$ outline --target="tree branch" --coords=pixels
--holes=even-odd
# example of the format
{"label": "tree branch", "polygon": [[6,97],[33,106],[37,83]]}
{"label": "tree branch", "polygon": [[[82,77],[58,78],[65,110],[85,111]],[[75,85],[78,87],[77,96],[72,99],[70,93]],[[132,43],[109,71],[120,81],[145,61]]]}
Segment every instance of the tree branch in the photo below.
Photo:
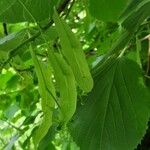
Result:
{"label": "tree branch", "polygon": [[[19,51],[20,47],[21,48],[30,42],[33,41],[43,33],[41,32],[45,32],[50,26],[51,28],[52,23],[53,25],[53,20],[50,20],[48,24],[47,22],[47,26],[46,24],[45,26],[41,28],[41,31],[37,31],[37,33],[36,33],[29,38],[27,39],[19,45],[13,49],[11,51],[8,56],[8,59],[2,64],[2,68],[8,64],[11,59],[15,56],[16,56]],[[58,13],[61,13],[69,3],[71,1],[69,0],[64,0],[57,9]]]}

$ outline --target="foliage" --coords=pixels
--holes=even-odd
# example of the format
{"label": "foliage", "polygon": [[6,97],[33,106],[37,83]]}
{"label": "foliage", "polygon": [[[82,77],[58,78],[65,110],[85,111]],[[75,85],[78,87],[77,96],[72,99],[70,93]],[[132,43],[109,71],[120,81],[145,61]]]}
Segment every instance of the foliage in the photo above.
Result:
{"label": "foliage", "polygon": [[89,0],[22,0],[1,0],[0,3],[0,103],[0,149],[10,150],[13,149],[26,149],[51,150],[55,149],[70,150],[128,150],[141,149],[148,150],[150,145],[142,145],[148,136],[143,136],[150,134],[148,124],[150,113],[150,90],[149,92],[150,81],[150,0],[116,0],[112,1],[108,0],[103,1]]}

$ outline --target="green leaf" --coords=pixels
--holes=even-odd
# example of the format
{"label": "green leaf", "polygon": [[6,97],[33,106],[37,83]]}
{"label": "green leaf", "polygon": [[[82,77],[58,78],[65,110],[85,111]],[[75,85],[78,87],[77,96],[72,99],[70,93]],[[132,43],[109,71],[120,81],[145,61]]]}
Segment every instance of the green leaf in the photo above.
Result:
{"label": "green leaf", "polygon": [[[34,44],[35,44],[39,45],[45,43],[47,41],[51,41],[55,40],[58,36],[58,35],[54,26],[51,26],[46,32],[37,38]],[[35,33],[38,31],[36,30],[35,29],[36,32]]]}
{"label": "green leaf", "polygon": [[11,104],[13,100],[12,97],[8,96],[10,95],[4,94],[0,94],[0,110],[6,111],[6,110]]}
{"label": "green leaf", "polygon": [[10,8],[16,1],[17,0],[1,0],[0,3],[0,15]]}
{"label": "green leaf", "polygon": [[91,14],[98,19],[104,21],[111,21],[116,22],[121,14],[123,10],[124,10],[127,5],[129,1],[130,0],[112,0],[114,1],[110,0],[98,0],[100,1],[94,0],[89,0],[89,9]]}
{"label": "green leaf", "polygon": [[120,17],[122,18],[127,16],[131,13],[135,11],[139,5],[140,4],[148,0],[131,0],[131,1],[126,8]]}
{"label": "green leaf", "polygon": [[9,34],[9,35],[2,38],[0,38],[0,51],[9,52],[14,48],[16,47],[24,41],[27,37],[27,30],[25,29],[22,30],[18,32],[16,32]]}
{"label": "green leaf", "polygon": [[49,130],[45,137],[43,138],[39,145],[38,150],[45,150],[50,149],[51,150],[55,150],[55,146],[52,144],[52,142],[54,139],[56,132],[57,128],[56,130],[56,126],[53,125]]}
{"label": "green leaf", "polygon": [[7,86],[7,82],[12,78],[14,74],[10,71],[6,71],[5,73],[1,73],[0,76],[0,91],[6,88]]}
{"label": "green leaf", "polygon": [[62,49],[61,49],[63,54],[71,67],[75,76],[75,78],[80,88],[86,92],[88,92],[92,89],[93,85],[93,80],[90,73],[87,62],[86,61],[82,48],[79,41],[72,32],[68,25],[64,21],[60,19],[56,11],[55,12],[53,18],[55,23],[57,32],[60,38],[60,42],[61,42]]}
{"label": "green leaf", "polygon": [[139,25],[141,25],[145,19],[149,17],[150,11],[150,1],[147,2],[143,4],[143,5],[136,9],[134,9],[136,10],[132,13],[123,21],[122,26],[129,31],[134,31],[138,29]]}
{"label": "green leaf", "polygon": [[144,135],[146,129],[150,111],[149,102],[150,96],[147,91],[145,87],[141,78],[141,73],[139,67],[132,61],[127,59],[121,58],[112,61],[103,66],[99,71],[99,73],[95,79],[95,84],[93,89],[87,98],[85,104],[80,106],[75,116],[74,121],[71,125],[70,129],[73,137],[82,150],[133,150],[137,145],[140,141]]}
{"label": "green leaf", "polygon": [[[37,21],[42,21],[51,17],[52,16],[53,8],[56,4],[57,4],[58,0],[25,0],[15,0],[15,1],[11,6],[11,7],[4,12],[5,13],[0,14],[0,21],[3,22],[14,23],[27,21],[34,22],[32,15],[36,20]],[[4,3],[6,3],[5,0],[0,0]],[[21,3],[23,3],[23,4],[25,7],[23,7]],[[12,0],[8,0],[10,1]],[[26,9],[24,8],[26,7]]]}
{"label": "green leaf", "polygon": [[16,85],[18,85],[20,77],[19,76],[15,74],[15,75],[11,77],[12,78],[8,80],[6,88],[8,90],[15,90],[19,87]]}
{"label": "green leaf", "polygon": [[12,105],[6,109],[5,114],[4,112],[5,116],[6,117],[9,119],[12,119],[17,111],[19,110],[19,107],[18,106],[14,104],[15,105]]}

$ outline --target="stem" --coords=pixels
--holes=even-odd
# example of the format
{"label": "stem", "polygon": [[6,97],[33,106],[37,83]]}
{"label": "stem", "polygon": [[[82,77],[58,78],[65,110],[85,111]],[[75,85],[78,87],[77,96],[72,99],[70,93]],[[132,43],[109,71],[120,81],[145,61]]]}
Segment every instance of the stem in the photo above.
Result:
{"label": "stem", "polygon": [[5,23],[3,23],[3,27],[4,33],[6,36],[8,35],[7,24]]}

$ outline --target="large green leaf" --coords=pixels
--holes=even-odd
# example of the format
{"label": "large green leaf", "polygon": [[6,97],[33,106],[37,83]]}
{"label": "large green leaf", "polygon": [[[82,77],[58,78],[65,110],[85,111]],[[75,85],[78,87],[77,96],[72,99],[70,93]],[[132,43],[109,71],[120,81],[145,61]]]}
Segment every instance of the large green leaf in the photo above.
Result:
{"label": "large green leaf", "polygon": [[[33,18],[37,20],[35,21],[41,21],[49,18],[50,17],[51,17],[53,11],[53,7],[57,4],[58,0],[15,0],[17,1],[13,3],[9,9],[5,10],[2,14],[0,12],[0,21],[3,22],[9,22],[14,23],[18,22],[29,21],[34,22]],[[9,2],[11,0],[1,0],[4,4],[7,1]]]}
{"label": "large green leaf", "polygon": [[117,21],[117,20],[121,13],[125,8],[129,0],[112,0],[114,1],[110,0],[89,0],[89,9],[91,14],[98,19],[105,21]]}
{"label": "large green leaf", "polygon": [[70,127],[71,133],[74,139],[82,150],[133,150],[140,141],[144,134],[146,129],[149,116],[149,101],[150,97],[142,81],[141,77],[141,73],[139,67],[135,63],[130,60],[122,58],[117,59],[112,61],[103,66],[99,71],[99,74],[95,78],[95,85],[92,91],[88,96],[84,105],[79,106],[77,113],[74,118],[74,120]]}

